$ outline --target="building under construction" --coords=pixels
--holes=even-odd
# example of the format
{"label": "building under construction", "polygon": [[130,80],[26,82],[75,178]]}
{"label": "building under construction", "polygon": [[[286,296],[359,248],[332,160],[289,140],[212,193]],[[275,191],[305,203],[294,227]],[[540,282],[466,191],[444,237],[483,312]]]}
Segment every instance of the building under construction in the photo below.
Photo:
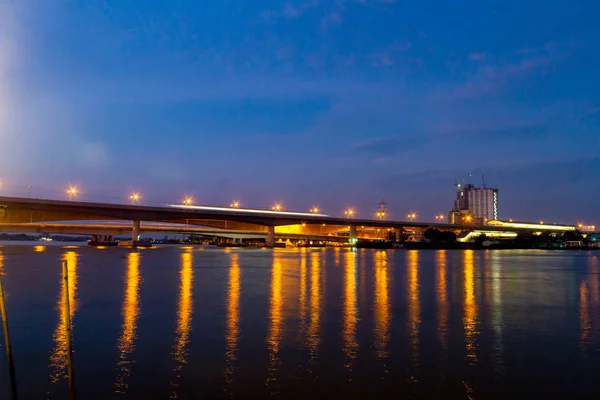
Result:
{"label": "building under construction", "polygon": [[450,211],[448,221],[453,224],[485,224],[491,220],[496,220],[499,218],[498,211],[498,188],[487,188],[484,183],[481,189],[472,184],[468,183],[461,184],[457,182],[457,196],[452,210]]}

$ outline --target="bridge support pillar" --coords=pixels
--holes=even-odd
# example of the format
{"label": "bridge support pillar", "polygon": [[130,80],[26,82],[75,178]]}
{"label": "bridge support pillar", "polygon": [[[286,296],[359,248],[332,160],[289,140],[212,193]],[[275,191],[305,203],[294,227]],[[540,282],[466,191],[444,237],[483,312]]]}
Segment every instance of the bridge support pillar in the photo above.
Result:
{"label": "bridge support pillar", "polygon": [[133,225],[132,240],[134,241],[138,241],[140,236],[140,222],[139,220],[135,220],[134,222],[133,220]]}
{"label": "bridge support pillar", "polygon": [[403,227],[399,227],[401,228],[395,228],[395,240],[396,242],[400,242],[404,241],[403,234]]}
{"label": "bridge support pillar", "polygon": [[355,226],[350,226],[350,243],[352,244],[356,243],[357,239],[357,227]]}
{"label": "bridge support pillar", "polygon": [[273,226],[269,226],[268,229],[267,233],[266,246],[272,248],[270,247],[274,247],[275,243],[275,227]]}

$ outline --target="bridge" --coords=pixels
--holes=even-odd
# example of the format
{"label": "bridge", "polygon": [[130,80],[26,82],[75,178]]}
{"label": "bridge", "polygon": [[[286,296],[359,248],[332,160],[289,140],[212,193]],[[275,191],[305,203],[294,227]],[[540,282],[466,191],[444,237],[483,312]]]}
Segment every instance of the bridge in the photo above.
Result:
{"label": "bridge", "polygon": [[[134,240],[138,240],[141,232],[198,233],[227,235],[225,231],[229,231],[230,236],[247,234],[266,239],[267,246],[273,246],[276,238],[326,238],[331,241],[333,233],[348,232],[344,240],[356,241],[359,229],[366,229],[395,232],[396,241],[402,241],[405,230],[422,231],[430,227],[445,230],[459,232],[485,229],[488,232],[532,232],[541,230],[539,225],[488,225],[484,227],[477,225],[463,225],[410,221],[399,221],[334,217],[324,214],[206,206],[179,205],[175,204],[160,206],[132,205],[9,197],[0,197],[0,230],[26,232],[37,227],[45,232],[61,233],[100,234],[107,231],[123,233],[130,231]],[[92,226],[92,221],[111,221],[131,221],[130,227],[116,226]],[[89,222],[89,225],[75,224],[49,224],[60,221],[72,221]],[[556,227],[549,225],[543,229],[560,230],[575,230],[572,226]],[[165,224],[162,226],[142,225],[142,221]],[[166,224],[179,224],[186,227],[168,227]],[[205,228],[217,228],[212,230]]]}

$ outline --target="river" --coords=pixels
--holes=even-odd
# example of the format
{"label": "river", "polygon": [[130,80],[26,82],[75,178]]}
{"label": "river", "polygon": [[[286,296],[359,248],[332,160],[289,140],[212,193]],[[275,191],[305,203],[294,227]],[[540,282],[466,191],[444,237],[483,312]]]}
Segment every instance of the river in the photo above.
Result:
{"label": "river", "polygon": [[[45,246],[0,244],[0,258],[19,395],[21,399],[68,399],[64,306],[61,278],[61,260],[66,260],[70,277],[69,296],[71,307],[76,388],[79,399],[258,398],[444,398],[448,399],[591,398],[600,391],[600,261],[598,252],[575,251],[444,250],[256,249],[233,249],[169,246],[140,250],[116,248],[101,249],[55,243]],[[3,340],[0,350],[0,398],[10,398],[10,379]]]}

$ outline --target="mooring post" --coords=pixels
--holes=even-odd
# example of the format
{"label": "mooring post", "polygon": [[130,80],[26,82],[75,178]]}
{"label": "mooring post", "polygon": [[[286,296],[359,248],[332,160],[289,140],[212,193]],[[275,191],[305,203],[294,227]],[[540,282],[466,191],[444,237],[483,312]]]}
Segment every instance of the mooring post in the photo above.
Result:
{"label": "mooring post", "polygon": [[5,300],[2,276],[2,271],[0,268],[0,309],[2,318],[6,352],[7,360],[8,360],[11,385],[12,399],[17,400],[18,398],[16,377],[12,352],[6,308],[5,304]]}
{"label": "mooring post", "polygon": [[65,324],[65,330],[67,346],[68,375],[69,385],[70,400],[75,400],[75,375],[73,359],[72,355],[73,351],[72,346],[72,333],[71,316],[69,296],[69,287],[68,264],[67,260],[64,260],[62,265],[63,269],[64,300],[65,304],[64,312]]}

